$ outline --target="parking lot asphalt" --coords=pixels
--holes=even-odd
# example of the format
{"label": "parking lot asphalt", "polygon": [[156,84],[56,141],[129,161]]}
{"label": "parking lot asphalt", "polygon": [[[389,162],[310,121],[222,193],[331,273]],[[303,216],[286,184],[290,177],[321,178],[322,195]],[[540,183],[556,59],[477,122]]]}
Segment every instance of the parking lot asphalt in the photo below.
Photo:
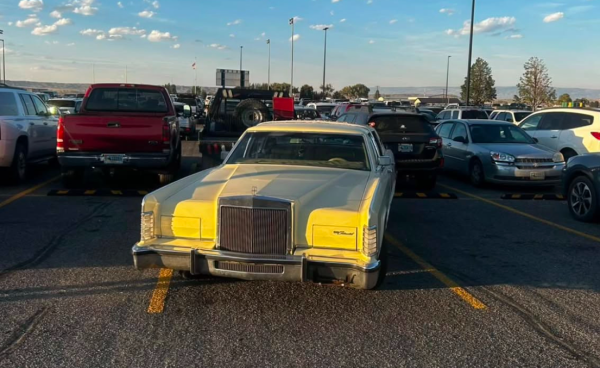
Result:
{"label": "parking lot asphalt", "polygon": [[[111,195],[47,196],[51,190],[63,191],[54,167],[39,167],[28,182],[19,186],[0,185],[0,367],[53,367],[306,366],[429,367],[600,367],[600,226],[572,221],[564,201],[501,200],[502,193],[557,193],[557,188],[532,189],[495,187],[475,189],[456,176],[441,177],[436,192],[455,194],[459,199],[395,198],[385,243],[391,260],[383,290],[363,291],[330,285],[240,281],[207,277],[189,280],[164,272],[159,283],[159,270],[134,271],[129,249],[138,238],[141,197]],[[127,177],[108,182],[94,173],[88,179],[88,190],[151,190],[157,186],[154,177]],[[190,147],[180,175],[196,171],[198,159]],[[11,197],[34,189],[6,204]]]}

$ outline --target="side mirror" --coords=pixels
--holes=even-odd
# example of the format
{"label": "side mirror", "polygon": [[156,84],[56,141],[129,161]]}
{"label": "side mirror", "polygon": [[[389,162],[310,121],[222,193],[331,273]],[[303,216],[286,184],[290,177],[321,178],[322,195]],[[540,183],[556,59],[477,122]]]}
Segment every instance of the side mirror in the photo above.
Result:
{"label": "side mirror", "polygon": [[392,161],[391,157],[387,156],[379,156],[378,159],[378,165],[383,166],[389,166],[393,165],[393,161]]}
{"label": "side mirror", "polygon": [[191,107],[189,105],[185,105],[183,108],[183,116],[184,118],[188,118],[191,117]]}
{"label": "side mirror", "polygon": [[465,143],[465,144],[467,143],[467,139],[465,137],[459,136],[452,139],[452,140],[456,142]]}
{"label": "side mirror", "polygon": [[59,116],[60,114],[60,110],[55,106],[49,106],[48,109],[48,114],[51,116]]}
{"label": "side mirror", "polygon": [[536,144],[540,142],[539,141],[537,138],[533,138],[533,140]]}

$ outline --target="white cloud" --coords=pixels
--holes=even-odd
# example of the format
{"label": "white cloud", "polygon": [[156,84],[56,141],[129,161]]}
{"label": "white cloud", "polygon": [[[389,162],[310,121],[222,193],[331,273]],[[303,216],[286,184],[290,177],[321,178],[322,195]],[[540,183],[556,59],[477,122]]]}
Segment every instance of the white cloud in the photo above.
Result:
{"label": "white cloud", "polygon": [[93,6],[95,2],[95,0],[77,0],[72,3],[80,6],[73,8],[73,13],[74,13],[86,16],[91,16],[95,14],[98,10],[98,8]]}
{"label": "white cloud", "polygon": [[[299,40],[301,36],[299,35],[301,34],[294,34],[293,37],[293,41],[295,42]],[[292,41],[292,37],[290,37],[289,39],[290,43]]]}
{"label": "white cloud", "polygon": [[100,35],[99,33],[96,37],[97,40],[102,40],[106,39],[106,34],[102,33]]}
{"label": "white cloud", "polygon": [[152,11],[146,10],[143,11],[138,13],[138,16],[144,18],[152,18],[156,13]]}
{"label": "white cloud", "polygon": [[453,9],[447,8],[443,8],[438,11],[441,13],[449,15],[447,16],[452,16],[455,12],[455,10]]}
{"label": "white cloud", "polygon": [[242,20],[241,19],[237,19],[235,20],[227,23],[227,26],[238,25],[242,23]]}
{"label": "white cloud", "polygon": [[394,24],[398,22],[398,20],[397,19],[393,19],[389,21],[389,24]]}
{"label": "white cloud", "polygon": [[563,18],[564,17],[564,13],[562,12],[556,12],[545,17],[543,20],[545,23],[549,23],[557,21]]}
{"label": "white cloud", "polygon": [[331,0],[332,3],[337,3],[342,0]]}
{"label": "white cloud", "polygon": [[304,20],[304,19],[298,16],[294,16],[293,19],[295,24],[296,23],[300,21]]}
{"label": "white cloud", "polygon": [[509,39],[522,39],[523,37],[523,35],[519,34],[513,34],[504,38]]}
{"label": "white cloud", "polygon": [[50,17],[58,19],[62,17],[62,16],[61,12],[60,12],[56,10],[52,11],[49,15],[50,15]]}
{"label": "white cloud", "polygon": [[42,10],[44,6],[43,0],[21,0],[18,5],[21,9],[31,10],[35,12],[38,12]]}
{"label": "white cloud", "polygon": [[87,29],[79,32],[81,35],[88,36],[95,36],[99,34],[103,34],[104,32],[105,31],[94,29]]}
{"label": "white cloud", "polygon": [[45,41],[45,44],[51,45],[55,45],[59,44],[59,41],[55,41],[57,40],[51,42],[49,41]]}
{"label": "white cloud", "polygon": [[[478,23],[474,23],[473,32],[474,34],[487,33],[510,30],[516,22],[516,17],[494,17],[488,18]],[[470,21],[466,20],[463,24],[462,28],[458,30],[454,30],[450,29],[445,31],[447,35],[452,35],[456,37],[462,36],[470,34]]]}
{"label": "white cloud", "polygon": [[176,44],[171,47],[174,49],[178,49],[182,46],[180,44]]}
{"label": "white cloud", "polygon": [[13,24],[13,22],[8,22],[7,24],[10,26],[14,25]]}
{"label": "white cloud", "polygon": [[38,18],[28,18],[28,19],[21,21],[20,20],[16,21],[15,26],[21,28],[31,26],[33,26],[40,21],[39,20]]}
{"label": "white cloud", "polygon": [[312,29],[317,30],[324,30],[326,28],[332,28],[335,26],[332,24],[327,25],[321,24],[317,25],[312,25],[308,26]]}
{"label": "white cloud", "polygon": [[159,1],[156,0],[151,3],[151,4],[155,9],[159,9],[160,6]]}
{"label": "white cloud", "polygon": [[60,19],[54,23],[54,25],[59,26],[71,25],[72,24],[72,20],[68,18],[62,18]]}
{"label": "white cloud", "polygon": [[116,28],[111,28],[107,33],[111,36],[122,35],[120,36],[131,35],[137,35],[141,36],[146,34],[146,30],[142,29],[139,29],[135,27],[114,27]]}
{"label": "white cloud", "polygon": [[220,44],[214,43],[209,45],[208,46],[208,47],[220,50],[224,50],[228,47]]}
{"label": "white cloud", "polygon": [[365,4],[369,5],[373,3],[373,0],[367,0],[367,3]]}
{"label": "white cloud", "polygon": [[51,25],[42,25],[35,28],[34,29],[31,33],[32,34],[38,36],[43,36],[55,33],[58,31],[58,26],[55,24]]}
{"label": "white cloud", "polygon": [[230,34],[229,37],[231,38],[235,38],[235,34]]}
{"label": "white cloud", "polygon": [[121,3],[123,2],[118,1],[120,2],[117,2],[117,5],[119,8],[123,8],[125,6]]}
{"label": "white cloud", "polygon": [[153,42],[169,41],[173,41],[177,39],[177,37],[170,34],[170,32],[162,32],[155,30],[153,30],[147,37],[148,41]]}
{"label": "white cloud", "polygon": [[75,46],[75,43],[70,43],[66,44],[66,46],[70,47]]}
{"label": "white cloud", "polygon": [[373,40],[369,40],[369,44],[373,44],[376,42]]}
{"label": "white cloud", "polygon": [[147,36],[148,35],[144,34],[139,37],[141,38],[146,38]]}
{"label": "white cloud", "polygon": [[261,35],[261,37],[265,37],[266,36],[266,32],[262,32]]}
{"label": "white cloud", "polygon": [[342,23],[346,22],[346,18],[344,18],[339,21],[341,23]]}

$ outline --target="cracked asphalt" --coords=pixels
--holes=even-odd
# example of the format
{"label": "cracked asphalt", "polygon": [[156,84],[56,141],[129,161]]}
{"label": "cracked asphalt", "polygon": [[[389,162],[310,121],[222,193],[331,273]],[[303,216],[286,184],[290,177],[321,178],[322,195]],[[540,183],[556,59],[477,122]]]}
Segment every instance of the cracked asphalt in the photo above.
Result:
{"label": "cracked asphalt", "polygon": [[[240,281],[214,278],[184,279],[176,273],[171,280],[161,313],[147,313],[160,270],[134,271],[130,251],[139,234],[140,197],[46,196],[51,189],[62,189],[59,181],[52,182],[0,208],[0,367],[178,367],[182,366],[273,367],[289,366],[424,367],[600,367],[600,225],[574,222],[563,201],[501,200],[504,193],[534,193],[529,189],[495,187],[475,190],[459,177],[443,176],[436,191],[456,194],[459,199],[394,199],[388,235],[427,264],[426,268],[396,245],[387,243],[391,266],[383,290],[363,291],[329,285]],[[150,190],[158,185],[153,177],[126,176],[108,184],[105,179],[93,173],[88,179],[89,190],[110,185],[126,189]],[[0,202],[59,175],[56,168],[40,166],[23,186],[0,185]],[[188,175],[198,163],[191,147],[180,175]],[[482,309],[475,309],[467,297],[475,298],[486,306]],[[443,275],[459,288],[449,287],[438,275]],[[550,224],[557,224],[575,231],[565,231]],[[518,213],[493,204],[508,206]]]}

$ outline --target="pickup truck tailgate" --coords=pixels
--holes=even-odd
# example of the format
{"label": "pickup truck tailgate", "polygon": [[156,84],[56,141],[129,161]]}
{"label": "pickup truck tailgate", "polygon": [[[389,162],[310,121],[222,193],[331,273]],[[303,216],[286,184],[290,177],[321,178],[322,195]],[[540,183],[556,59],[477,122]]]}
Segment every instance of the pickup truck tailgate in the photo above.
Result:
{"label": "pickup truck tailgate", "polygon": [[110,153],[128,152],[151,153],[163,152],[163,115],[154,114],[140,115],[139,113],[135,116],[117,115],[73,115],[64,117],[64,143],[65,151],[93,152]]}

